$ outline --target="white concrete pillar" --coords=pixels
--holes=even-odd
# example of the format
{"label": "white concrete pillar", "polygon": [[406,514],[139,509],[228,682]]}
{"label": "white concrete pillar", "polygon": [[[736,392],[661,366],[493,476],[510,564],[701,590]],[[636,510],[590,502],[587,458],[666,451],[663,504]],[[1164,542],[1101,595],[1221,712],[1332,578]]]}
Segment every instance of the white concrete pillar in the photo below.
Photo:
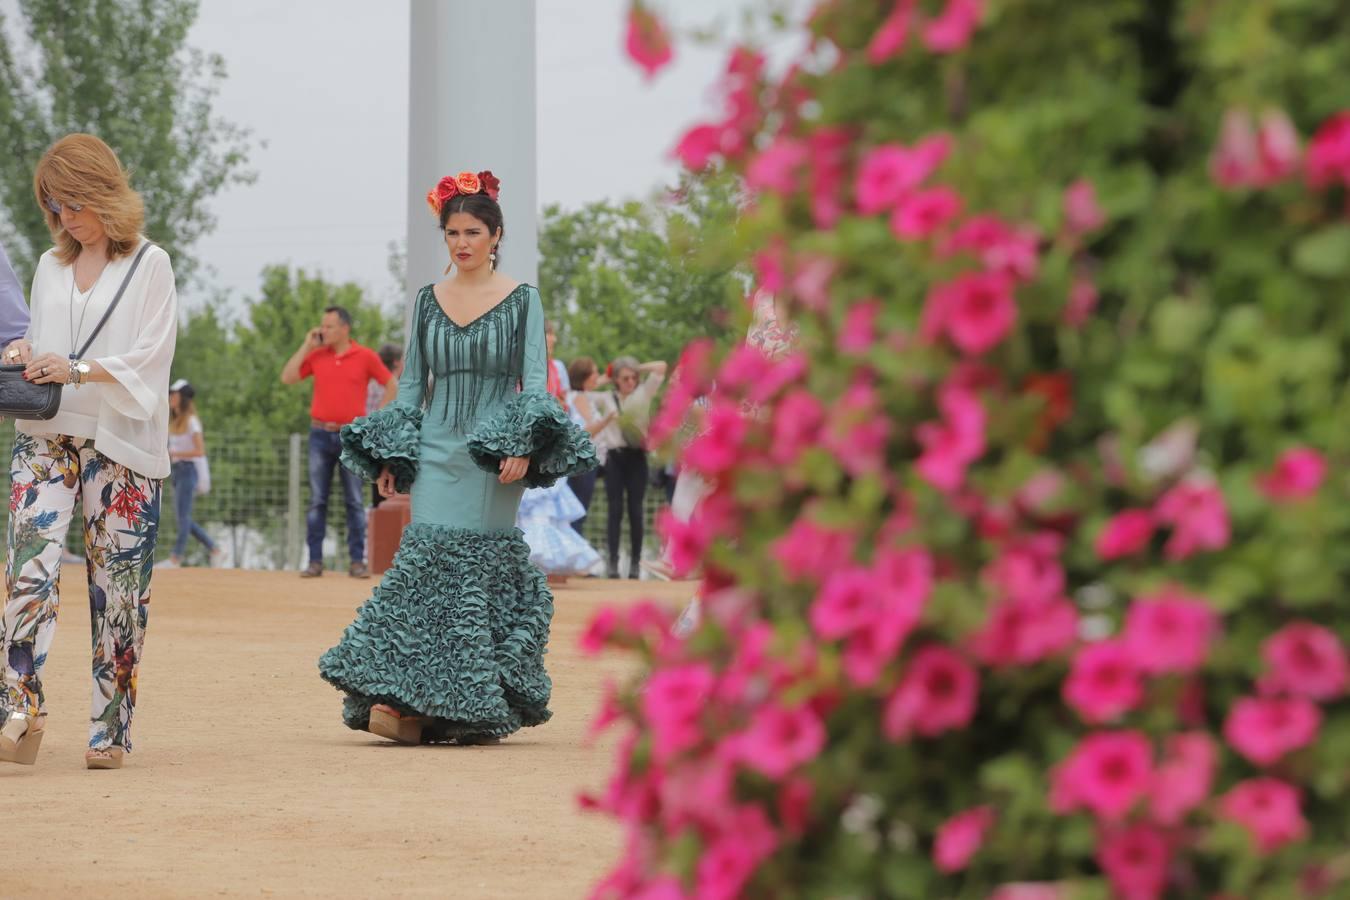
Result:
{"label": "white concrete pillar", "polygon": [[407,262],[408,304],[422,286],[439,279],[449,259],[436,223],[423,198],[443,175],[490,169],[502,181],[500,201],[505,222],[502,271],[529,284],[538,284],[536,125],[536,0],[411,0]]}

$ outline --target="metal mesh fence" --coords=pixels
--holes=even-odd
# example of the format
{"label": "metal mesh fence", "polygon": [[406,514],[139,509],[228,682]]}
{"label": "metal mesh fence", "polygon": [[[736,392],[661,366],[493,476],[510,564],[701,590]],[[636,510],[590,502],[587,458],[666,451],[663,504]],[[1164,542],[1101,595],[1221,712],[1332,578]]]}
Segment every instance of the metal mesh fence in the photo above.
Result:
{"label": "metal mesh fence", "polygon": [[[299,434],[272,436],[208,433],[206,439],[211,475],[210,492],[195,498],[192,517],[224,553],[218,565],[255,569],[298,569],[306,563],[306,514],[311,498],[308,470],[307,436]],[[341,485],[335,471],[329,498],[324,549],[325,568],[343,570],[349,563],[346,541],[346,516]],[[168,559],[174,547],[178,523],[174,488],[167,478],[162,496],[157,558]],[[598,484],[582,534],[605,557],[607,504],[602,483]],[[644,556],[660,552],[653,522],[667,500],[661,486],[651,486],[646,493]],[[10,493],[9,454],[13,446],[13,422],[0,423],[0,446],[5,454],[3,467],[5,497]],[[186,564],[206,565],[210,559],[204,544],[189,538],[184,559]],[[72,556],[83,554],[83,530],[72,526],[67,537],[67,549]],[[629,522],[625,519],[620,545],[627,554]],[[363,503],[370,505],[370,488],[363,489]],[[7,504],[2,508],[7,535],[9,509]]]}

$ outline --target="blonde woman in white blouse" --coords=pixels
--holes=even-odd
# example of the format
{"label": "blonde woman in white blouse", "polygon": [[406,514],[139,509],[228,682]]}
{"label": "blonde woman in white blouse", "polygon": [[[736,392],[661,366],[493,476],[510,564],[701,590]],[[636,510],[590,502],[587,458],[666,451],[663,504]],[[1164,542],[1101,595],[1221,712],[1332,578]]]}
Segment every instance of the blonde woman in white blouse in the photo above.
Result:
{"label": "blonde woman in white blouse", "polygon": [[[132,743],[130,735],[157,539],[162,481],[170,472],[167,442],[169,372],[175,346],[177,319],[175,280],[168,255],[142,237],[143,207],[114,151],[96,137],[74,133],[54,143],[39,161],[34,180],[36,200],[44,212],[55,245],[39,261],[30,296],[31,322],[26,336],[3,348],[4,363],[24,363],[29,381],[64,385],[59,413],[52,420],[19,420],[13,453],[3,642],[5,722],[0,728],[0,761],[34,764],[46,717],[41,675],[57,622],[61,553],[77,500],[82,501],[92,623],[93,687],[86,766],[98,769],[119,768]],[[82,360],[71,356],[90,337],[124,280],[128,287]]]}

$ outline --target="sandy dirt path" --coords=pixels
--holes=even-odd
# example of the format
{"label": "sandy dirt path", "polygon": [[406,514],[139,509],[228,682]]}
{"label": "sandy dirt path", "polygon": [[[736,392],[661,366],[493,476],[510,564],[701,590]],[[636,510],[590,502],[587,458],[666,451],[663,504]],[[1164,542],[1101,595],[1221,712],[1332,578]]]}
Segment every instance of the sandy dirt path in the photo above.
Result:
{"label": "sandy dirt path", "polygon": [[[616,856],[618,831],[609,821],[577,811],[577,790],[602,784],[612,749],[582,745],[605,679],[622,674],[622,660],[582,658],[575,646],[590,613],[602,603],[627,601],[638,593],[632,582],[574,581],[558,590],[548,667],[554,681],[553,720],[494,747],[396,746],[341,726],[339,694],[318,678],[314,661],[337,638],[373,585],[331,573],[313,581],[276,573],[188,569],[157,572],[134,728],[135,751],[122,771],[88,772],[83,765],[89,698],[88,616],[82,576],[72,568],[63,580],[65,602],[45,678],[49,710],[48,732],[34,768],[0,764],[0,788],[8,807],[1,827],[9,844],[0,897],[123,895],[150,897],[242,896],[580,898]],[[641,594],[679,603],[691,590],[690,584],[643,584]]]}

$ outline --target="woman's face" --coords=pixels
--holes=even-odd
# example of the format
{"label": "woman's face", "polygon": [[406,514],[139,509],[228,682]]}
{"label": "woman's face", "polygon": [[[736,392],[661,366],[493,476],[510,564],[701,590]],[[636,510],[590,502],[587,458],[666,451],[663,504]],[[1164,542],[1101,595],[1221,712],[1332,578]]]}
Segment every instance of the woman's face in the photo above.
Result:
{"label": "woman's face", "polygon": [[614,381],[617,389],[622,396],[626,396],[632,392],[638,385],[638,373],[635,369],[627,368],[619,369],[615,372]]}
{"label": "woman's face", "polygon": [[462,272],[468,272],[490,264],[490,254],[500,236],[500,230],[495,234],[490,232],[486,224],[468,212],[457,212],[450,215],[446,222],[444,231],[446,244],[453,264]]}
{"label": "woman's face", "polygon": [[549,355],[552,356],[557,342],[557,337],[556,333],[552,328],[548,328],[545,335],[546,341],[546,348]]}
{"label": "woman's face", "polygon": [[177,391],[169,392],[169,406],[171,411],[175,414],[181,414],[181,394]]}
{"label": "woman's face", "polygon": [[582,390],[589,391],[594,390],[599,378],[599,374],[596,369],[592,369],[586,376],[581,387]]}
{"label": "woman's face", "polygon": [[78,211],[74,211],[71,205],[60,198],[55,198],[61,205],[60,219],[63,229],[83,246],[97,246],[106,240],[106,230],[94,210],[88,207],[84,207]]}

